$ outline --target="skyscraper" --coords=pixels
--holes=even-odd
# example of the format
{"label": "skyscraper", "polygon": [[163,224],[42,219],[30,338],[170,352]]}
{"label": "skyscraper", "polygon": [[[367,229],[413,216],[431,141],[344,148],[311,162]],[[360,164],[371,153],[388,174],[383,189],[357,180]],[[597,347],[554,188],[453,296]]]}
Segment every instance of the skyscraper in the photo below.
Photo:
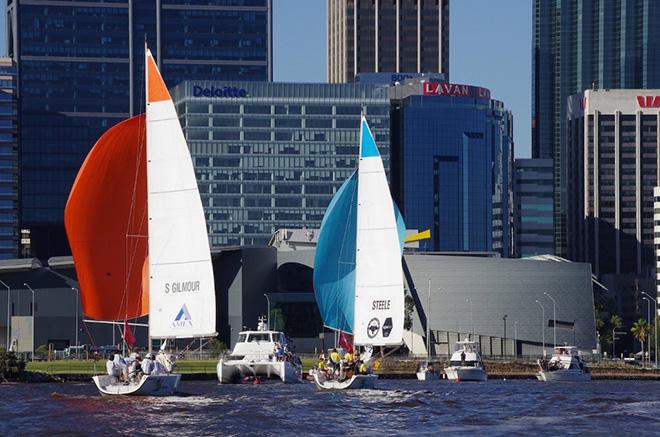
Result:
{"label": "skyscraper", "polygon": [[390,102],[387,85],[361,84],[322,84],[304,83],[186,81],[171,90],[194,161],[212,246],[243,245],[266,245],[277,229],[320,228],[324,213],[334,194],[355,169],[359,151],[360,113],[364,111],[386,167],[389,171]]}
{"label": "skyscraper", "polygon": [[600,89],[617,88],[656,88],[660,85],[660,2],[653,0],[534,0],[533,40],[532,157],[537,158],[554,158],[554,203],[555,251],[557,255],[565,256],[567,251],[566,218],[567,210],[566,129],[565,124],[567,97],[590,88]]}
{"label": "skyscraper", "polygon": [[405,72],[444,73],[446,80],[449,80],[449,0],[327,0],[328,70],[328,80],[333,83],[353,81],[354,76],[359,73],[370,72]]}
{"label": "skyscraper", "polygon": [[554,254],[553,223],[553,161],[549,159],[515,159],[514,191],[515,213],[515,257],[523,257],[550,254]]}
{"label": "skyscraper", "polygon": [[591,263],[593,271],[618,306],[617,311],[626,321],[631,321],[636,317],[641,299],[640,291],[650,291],[653,287],[657,265],[654,246],[656,240],[654,214],[654,187],[658,185],[660,156],[660,134],[658,128],[660,120],[660,89],[638,89],[634,90],[589,90],[569,98],[567,111],[568,189],[568,254],[571,259]]}
{"label": "skyscraper", "polygon": [[73,180],[84,158],[98,137],[108,128],[121,120],[144,111],[144,91],[143,66],[145,39],[156,57],[168,86],[173,86],[185,79],[270,80],[272,76],[271,0],[193,1],[171,0],[128,0],[69,2],[47,0],[35,2],[8,0],[9,54],[18,64],[19,91],[21,182],[21,226],[31,230],[33,255],[41,257],[65,254],[68,249],[63,227],[63,210]]}
{"label": "skyscraper", "polygon": [[431,230],[431,239],[420,241],[420,249],[431,251],[474,251],[497,252],[504,257],[512,256],[511,231],[513,220],[513,200],[511,194],[513,158],[513,117],[501,101],[490,99],[490,90],[480,87],[412,79],[389,89],[392,100],[391,127],[391,185],[394,199],[410,229]]}
{"label": "skyscraper", "polygon": [[10,58],[0,58],[0,259],[14,258],[18,256],[18,175],[17,110],[16,87],[16,67]]}

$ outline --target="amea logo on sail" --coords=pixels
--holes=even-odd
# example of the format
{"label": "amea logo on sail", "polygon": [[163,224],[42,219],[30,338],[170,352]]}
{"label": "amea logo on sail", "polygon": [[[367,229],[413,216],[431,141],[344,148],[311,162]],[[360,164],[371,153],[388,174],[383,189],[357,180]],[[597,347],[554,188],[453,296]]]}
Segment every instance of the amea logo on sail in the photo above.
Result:
{"label": "amea logo on sail", "polygon": [[193,323],[188,309],[186,304],[184,303],[177,315],[172,323],[172,327],[175,328],[192,327]]}

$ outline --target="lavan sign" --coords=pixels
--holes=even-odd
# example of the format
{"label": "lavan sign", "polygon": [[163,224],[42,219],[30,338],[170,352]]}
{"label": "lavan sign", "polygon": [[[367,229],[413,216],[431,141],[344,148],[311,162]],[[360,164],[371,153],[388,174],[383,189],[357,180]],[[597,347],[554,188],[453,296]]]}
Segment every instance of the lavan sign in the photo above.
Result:
{"label": "lavan sign", "polygon": [[209,88],[198,86],[193,86],[193,97],[227,97],[244,98],[248,96],[247,90],[242,88],[230,87],[217,87],[212,86]]}
{"label": "lavan sign", "polygon": [[474,97],[488,99],[490,98],[490,91],[485,88],[475,87],[467,85],[454,84],[443,82],[425,82],[423,85],[423,95],[440,95],[449,96],[470,97]]}

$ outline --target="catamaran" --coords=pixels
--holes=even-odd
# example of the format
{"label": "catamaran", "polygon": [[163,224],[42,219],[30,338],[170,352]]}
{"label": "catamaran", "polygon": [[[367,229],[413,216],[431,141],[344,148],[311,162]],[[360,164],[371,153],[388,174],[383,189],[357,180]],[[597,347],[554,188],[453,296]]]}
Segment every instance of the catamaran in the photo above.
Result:
{"label": "catamaran", "polygon": [[[405,226],[398,210],[391,197],[381,157],[364,115],[361,120],[359,163],[357,168],[336,193],[325,213],[321,227],[315,255],[313,280],[317,303],[325,326],[333,330],[353,335],[355,347],[396,346],[402,344],[404,309],[403,271],[401,259],[405,234]],[[355,374],[342,380],[317,371],[314,376],[316,385],[322,389],[373,388],[378,375]]]}
{"label": "catamaran", "polygon": [[[145,46],[145,78],[146,114],[137,115],[117,124],[104,133],[88,154],[73,184],[65,210],[65,226],[74,259],[85,314],[96,320],[129,320],[149,314],[149,350],[153,339],[215,337],[215,287],[205,219],[191,158],[172,100],[149,50]],[[146,375],[132,382],[122,382],[116,376],[102,375],[92,378],[100,392],[109,395],[171,395],[176,391],[180,378],[177,373]]]}

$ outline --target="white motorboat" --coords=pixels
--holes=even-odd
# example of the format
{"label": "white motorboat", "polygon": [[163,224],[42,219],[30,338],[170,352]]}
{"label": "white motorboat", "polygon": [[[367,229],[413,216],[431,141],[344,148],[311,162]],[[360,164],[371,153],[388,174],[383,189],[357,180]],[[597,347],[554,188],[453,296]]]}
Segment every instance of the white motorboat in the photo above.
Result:
{"label": "white motorboat", "polygon": [[122,383],[117,377],[106,375],[97,375],[92,378],[101,394],[106,395],[126,395],[161,396],[170,396],[175,393],[181,377],[181,374],[164,374],[160,375],[144,375],[138,382]]}
{"label": "white motorboat", "polygon": [[537,360],[540,370],[537,376],[538,381],[555,382],[578,382],[591,380],[591,373],[586,364],[580,356],[576,347],[572,346],[560,346],[554,348],[553,355],[549,361],[541,360]]}
{"label": "white motorboat", "polygon": [[302,366],[287,360],[279,359],[275,355],[276,344],[285,345],[287,340],[282,332],[268,330],[267,324],[260,319],[257,331],[243,331],[239,333],[238,341],[229,357],[220,359],[217,368],[218,380],[222,383],[240,383],[246,378],[255,378],[278,379],[286,383],[292,383],[301,382],[302,372]]}
{"label": "white motorboat", "polygon": [[477,381],[482,382],[487,380],[487,374],[480,356],[478,343],[473,341],[456,341],[455,351],[452,355],[450,361],[450,366],[445,368],[445,373],[449,380],[462,381]]}

